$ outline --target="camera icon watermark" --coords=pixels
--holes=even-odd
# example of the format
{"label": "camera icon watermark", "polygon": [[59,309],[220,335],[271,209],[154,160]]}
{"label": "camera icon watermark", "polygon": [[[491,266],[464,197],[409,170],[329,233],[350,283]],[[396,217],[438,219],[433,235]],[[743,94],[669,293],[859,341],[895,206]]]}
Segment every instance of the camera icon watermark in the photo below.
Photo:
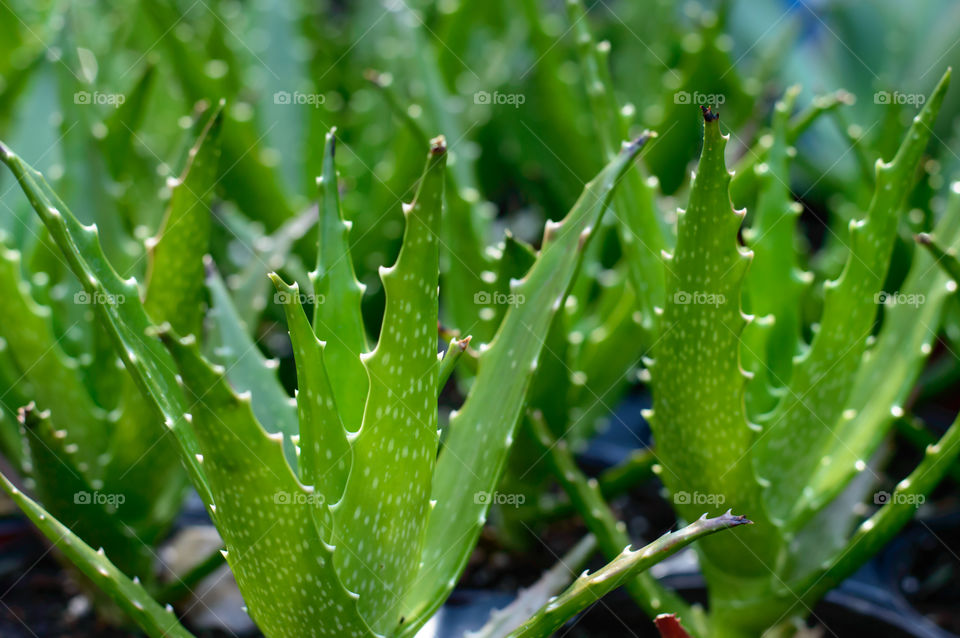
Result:
{"label": "camera icon watermark", "polygon": [[121,294],[116,295],[99,291],[92,294],[86,291],[78,291],[74,296],[74,303],[80,305],[119,305],[125,303],[125,295]]}
{"label": "camera icon watermark", "polygon": [[104,93],[97,91],[92,92],[80,90],[74,93],[73,100],[76,105],[108,105],[117,108],[126,102],[126,95],[120,93]]}
{"label": "camera icon watermark", "polygon": [[902,105],[910,105],[919,108],[926,102],[926,95],[919,93],[904,93],[897,91],[890,92],[888,91],[877,91],[874,95],[874,103],[880,105],[889,105],[893,104]]}
{"label": "camera icon watermark", "polygon": [[274,494],[273,502],[278,505],[312,505],[323,504],[324,500],[322,495],[318,493],[310,493],[279,491]]}
{"label": "camera icon watermark", "polygon": [[907,305],[917,307],[925,303],[926,299],[922,293],[913,293],[909,294],[898,292],[888,292],[882,291],[874,294],[874,302],[879,305],[893,306],[902,305]]}
{"label": "camera icon watermark", "polygon": [[287,91],[276,91],[273,96],[274,104],[281,105],[309,105],[318,108],[325,103],[326,99],[325,95],[320,93],[305,93],[298,91],[291,92]]}
{"label": "camera icon watermark", "polygon": [[483,291],[475,292],[474,299],[474,303],[478,305],[488,306],[495,305],[506,305],[517,306],[522,305],[525,301],[525,296],[521,294]]}
{"label": "camera icon watermark", "polygon": [[297,301],[302,305],[312,304],[315,305],[321,305],[325,303],[325,295],[321,294],[296,293],[283,291],[279,291],[274,294],[274,302],[277,304],[289,304]]}
{"label": "camera icon watermark", "polygon": [[717,307],[726,303],[726,299],[724,295],[719,293],[709,293],[698,291],[687,291],[679,290],[674,293],[673,298],[674,305],[709,305]]}
{"label": "camera icon watermark", "polygon": [[525,495],[521,494],[513,494],[496,492],[479,491],[474,494],[474,503],[480,505],[490,505],[511,506],[517,509],[524,504],[526,499]]}
{"label": "camera icon watermark", "polygon": [[925,503],[925,495],[921,494],[913,494],[898,492],[891,493],[882,490],[875,493],[873,499],[874,505],[882,506],[890,503],[902,505],[910,505],[918,508]]}
{"label": "camera icon watermark", "polygon": [[724,494],[701,493],[697,491],[692,492],[678,491],[673,496],[674,503],[680,505],[695,505],[722,506],[726,500]]}
{"label": "camera icon watermark", "polygon": [[720,93],[702,93],[698,91],[691,93],[687,91],[679,91],[674,93],[674,103],[680,105],[720,106],[725,103],[726,99],[725,95]]}
{"label": "camera icon watermark", "polygon": [[491,92],[481,90],[474,93],[473,98],[475,104],[482,105],[507,105],[518,109],[526,100],[525,94],[519,93],[502,93],[498,91]]}
{"label": "camera icon watermark", "polygon": [[73,501],[75,505],[98,505],[116,508],[125,503],[125,495],[118,493],[105,493],[97,491],[91,492],[84,491],[74,492]]}

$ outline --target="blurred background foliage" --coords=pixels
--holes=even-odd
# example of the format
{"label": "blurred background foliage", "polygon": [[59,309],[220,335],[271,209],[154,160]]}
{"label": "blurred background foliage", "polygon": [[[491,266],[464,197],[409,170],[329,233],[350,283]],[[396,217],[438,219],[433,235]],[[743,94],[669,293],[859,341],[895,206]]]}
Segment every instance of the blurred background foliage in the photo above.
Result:
{"label": "blurred background foliage", "polygon": [[[591,90],[578,64],[576,30],[563,2],[550,0],[355,0],[217,0],[96,1],[5,0],[0,6],[0,138],[45,173],[82,221],[98,223],[108,257],[122,273],[143,280],[146,265],[144,241],[155,233],[171,191],[169,180],[189,148],[197,105],[227,99],[212,251],[241,315],[266,353],[288,359],[287,344],[265,274],[274,269],[308,287],[307,265],[315,263],[315,179],[320,171],[324,132],[339,127],[342,205],[353,226],[350,239],[358,276],[368,287],[364,316],[375,333],[383,303],[375,268],[395,259],[402,233],[401,202],[410,198],[425,137],[444,133],[450,148],[450,206],[460,226],[444,228],[446,270],[457,269],[465,250],[485,264],[484,246],[495,247],[507,227],[518,240],[536,243],[544,220],[559,218],[605,159],[587,103]],[[719,95],[733,164],[749,165],[764,141],[773,102],[791,85],[802,84],[801,110],[824,94],[843,101],[800,138],[790,180],[810,246],[803,263],[821,279],[837,274],[847,253],[843,241],[848,221],[870,196],[873,161],[891,154],[917,106],[876,97],[926,94],[944,68],[960,61],[956,30],[960,6],[947,0],[919,3],[806,0],[697,2],[590,0],[586,17],[608,59],[622,114],[632,132],[650,128],[660,135],[644,155],[649,172],[658,178],[667,204],[685,197],[691,162],[699,152],[698,98]],[[103,336],[92,321],[81,321],[89,309],[66,302],[79,289],[48,243],[44,230],[6,174],[0,176],[0,231],[25,254],[24,269],[36,298],[50,305],[67,353]],[[911,233],[930,229],[960,158],[953,152],[958,92],[948,97],[896,251],[904,265],[912,250]],[[597,295],[620,256],[614,232],[588,268],[587,300]],[[480,318],[468,330],[489,341],[497,318]],[[470,290],[480,290],[487,273],[468,269],[459,281]],[[748,184],[734,194],[736,205],[751,207],[756,196]],[[815,291],[806,310],[807,328],[820,313]],[[665,226],[672,222],[673,208],[660,206]],[[2,409],[16,409],[15,387]],[[447,308],[444,317],[454,327],[463,327]],[[906,274],[894,264],[890,283]]]}

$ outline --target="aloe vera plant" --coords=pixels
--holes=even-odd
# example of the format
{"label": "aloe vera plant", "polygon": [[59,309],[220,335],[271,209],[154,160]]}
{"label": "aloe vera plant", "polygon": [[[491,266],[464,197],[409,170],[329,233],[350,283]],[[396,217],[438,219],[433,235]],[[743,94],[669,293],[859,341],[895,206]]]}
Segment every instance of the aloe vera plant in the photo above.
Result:
{"label": "aloe vera plant", "polygon": [[[956,285],[925,256],[917,253],[899,293],[925,300],[922,305],[877,303],[888,295],[882,291],[902,208],[948,85],[948,70],[916,117],[892,160],[877,162],[873,200],[860,219],[851,222],[849,249],[842,274],[825,285],[825,303],[811,343],[803,343],[799,316],[802,297],[813,278],[801,272],[794,246],[796,209],[787,186],[793,133],[790,123],[796,92],[792,90],[775,109],[771,144],[753,170],[758,197],[749,228],[742,228],[747,210],[733,210],[719,114],[704,107],[704,145],[689,191],[689,204],[677,214],[676,244],[654,268],[654,279],[665,272],[666,292],[646,373],[655,404],[646,415],[654,434],[659,474],[681,519],[694,520],[704,508],[715,513],[732,506],[756,522],[740,534],[710,537],[696,545],[710,595],[709,616],[634,588],[634,598],[649,612],[675,612],[693,636],[753,636],[775,627],[782,630],[807,614],[819,597],[861,565],[909,519],[918,502],[938,482],[960,450],[955,444],[960,427],[956,422],[875,514],[862,521],[853,506],[869,494],[868,463],[903,407],[937,333],[945,300]],[[541,414],[530,421],[556,468],[556,475],[610,559],[623,535],[596,484],[588,484],[561,443],[551,437]],[[952,247],[960,239],[956,193],[933,234]],[[879,308],[885,309],[878,334],[871,335]],[[633,241],[631,224],[625,224],[623,242]],[[627,252],[633,268],[650,269]],[[741,228],[746,246],[737,245]]]}
{"label": "aloe vera plant", "polygon": [[[46,291],[26,281],[20,253],[4,245],[0,254],[0,288],[8,302],[7,317],[0,332],[12,366],[7,380],[21,405],[18,422],[4,419],[4,454],[22,474],[38,501],[89,545],[107,550],[120,570],[143,578],[143,587],[165,600],[165,585],[158,580],[157,549],[181,509],[188,482],[160,418],[152,406],[145,403],[129,375],[112,354],[107,365],[95,339],[87,343],[87,350],[78,354],[67,352],[53,320],[54,310],[43,302]],[[221,109],[211,109],[199,122],[197,141],[189,152],[185,168],[175,184],[164,221],[150,244],[144,306],[154,316],[174,323],[183,331],[200,328],[204,272],[201,258],[210,233],[209,198],[219,159],[218,136],[221,119]],[[121,306],[141,293],[132,285],[121,291],[78,291],[70,301],[79,307]],[[186,576],[189,585],[196,582],[203,572]],[[114,393],[97,392],[103,388],[114,388]]]}
{"label": "aloe vera plant", "polygon": [[[595,228],[618,182],[647,137],[630,142],[591,182],[563,222],[551,225],[536,261],[512,289],[528,301],[509,309],[490,345],[481,353],[472,387],[440,447],[436,403],[440,378],[446,378],[467,340],[452,343],[439,362],[437,352],[439,226],[445,181],[446,145],[442,137],[433,139],[413,203],[405,207],[406,226],[402,251],[392,267],[380,269],[387,301],[377,346],[368,351],[358,308],[362,291],[349,267],[348,226],[339,210],[334,163],[335,136],[328,137],[321,190],[320,257],[311,279],[316,290],[335,291],[348,302],[335,307],[318,304],[311,321],[303,307],[300,287],[272,276],[286,315],[297,368],[296,430],[290,433],[276,423],[284,414],[257,408],[269,393],[262,382],[240,390],[223,367],[205,360],[196,335],[165,321],[157,326],[135,294],[126,304],[106,303],[99,311],[134,378],[167,420],[189,474],[226,544],[225,554],[254,620],[267,635],[409,636],[422,626],[449,595],[482,528],[490,501],[477,496],[495,491],[552,318],[558,313]],[[5,147],[2,156],[87,290],[103,294],[132,290],[132,283],[121,281],[101,255],[93,230],[79,224],[36,172]],[[114,568],[107,555],[91,551],[44,510],[4,481],[6,489],[53,542],[67,542],[67,554],[152,635],[185,634],[168,613],[144,599],[144,589]],[[602,576],[576,582],[562,605],[545,607],[518,635],[541,635],[626,578],[704,534],[743,524],[745,519],[730,516],[699,523],[644,550],[628,552]],[[365,372],[367,384],[361,386],[352,372]]]}

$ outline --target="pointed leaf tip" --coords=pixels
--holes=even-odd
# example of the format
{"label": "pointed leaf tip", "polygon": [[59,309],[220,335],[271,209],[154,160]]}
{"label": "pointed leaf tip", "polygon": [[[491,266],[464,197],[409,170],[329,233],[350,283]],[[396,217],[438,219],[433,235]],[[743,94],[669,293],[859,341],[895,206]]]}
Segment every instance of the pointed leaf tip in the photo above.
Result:
{"label": "pointed leaf tip", "polygon": [[719,119],[719,113],[712,111],[711,107],[706,105],[701,105],[701,109],[703,116],[705,122],[711,122],[715,121]]}

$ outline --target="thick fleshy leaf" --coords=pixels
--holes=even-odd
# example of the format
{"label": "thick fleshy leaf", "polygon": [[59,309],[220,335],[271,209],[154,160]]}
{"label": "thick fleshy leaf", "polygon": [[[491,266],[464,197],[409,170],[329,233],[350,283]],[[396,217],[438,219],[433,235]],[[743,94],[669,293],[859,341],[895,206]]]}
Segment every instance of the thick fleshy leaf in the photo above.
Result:
{"label": "thick fleshy leaf", "polygon": [[251,392],[254,411],[259,421],[270,432],[278,432],[284,434],[284,447],[288,461],[296,468],[296,457],[292,440],[299,432],[295,404],[277,377],[278,361],[266,358],[250,334],[250,328],[244,324],[222,279],[212,262],[207,261],[207,283],[212,305],[208,317],[211,321],[211,328],[208,340],[211,360],[223,366],[232,387],[239,393]]}
{"label": "thick fleshy leaf", "polygon": [[[749,232],[744,232],[745,238],[755,257],[745,280],[744,303],[746,311],[757,317],[772,317],[773,322],[753,322],[745,328],[744,342],[751,341],[750,331],[760,330],[768,332],[760,342],[761,352],[743,349],[744,367],[751,372],[748,413],[752,415],[768,411],[774,407],[776,400],[770,389],[787,384],[801,333],[800,300],[804,287],[795,246],[797,223],[800,207],[791,197],[788,152],[789,118],[800,87],[792,87],[775,107],[772,144],[767,155],[767,161],[757,167],[760,189],[757,206]],[[752,366],[745,363],[752,358],[757,359]]]}
{"label": "thick fleshy leaf", "polygon": [[223,103],[208,114],[197,141],[189,151],[187,163],[180,176],[172,185],[172,193],[162,225],[156,236],[148,242],[149,258],[144,308],[156,322],[169,322],[178,333],[199,335],[203,315],[204,267],[202,256],[208,252],[211,224],[209,204],[217,175],[220,154],[219,137],[223,115]]}
{"label": "thick fleshy leaf", "polygon": [[431,494],[437,503],[430,515],[420,572],[415,586],[405,601],[405,616],[410,624],[404,635],[411,634],[446,598],[464,567],[485,520],[490,500],[482,497],[495,489],[501,475],[523,407],[531,377],[541,353],[542,345],[555,313],[560,310],[580,262],[585,246],[598,223],[617,183],[647,139],[646,135],[624,146],[619,155],[585,187],[584,192],[563,222],[548,224],[540,254],[530,272],[510,289],[520,303],[509,308],[495,338],[480,356],[477,375],[465,404],[450,420],[450,430],[437,464]]}
{"label": "thick fleshy leaf", "polygon": [[714,573],[768,575],[774,556],[774,541],[762,501],[761,487],[748,460],[756,436],[744,412],[745,374],[739,365],[740,337],[747,321],[740,309],[741,287],[752,254],[737,247],[737,234],[745,211],[733,211],[728,193],[730,174],[725,167],[724,152],[727,137],[721,135],[718,116],[704,109],[704,146],[690,192],[689,207],[680,214],[675,254],[667,256],[667,301],[661,325],[663,332],[654,349],[655,360],[649,367],[653,380],[654,410],[648,418],[655,437],[657,455],[663,468],[660,477],[674,495],[675,508],[685,520],[695,520],[701,513],[717,514],[730,507],[746,512],[760,524],[736,538],[713,537],[699,544],[705,569],[713,567]]}
{"label": "thick fleshy leaf", "polygon": [[[209,247],[211,228],[211,212],[209,207],[219,162],[219,135],[222,119],[222,104],[202,115],[196,140],[188,152],[181,174],[172,184],[172,194],[160,228],[155,236],[147,242],[149,256],[144,308],[154,323],[170,322],[181,333],[200,334],[204,307],[204,271],[203,256]],[[113,428],[106,482],[109,489],[129,489],[129,501],[123,511],[125,518],[149,542],[156,542],[169,527],[181,504],[187,485],[178,458],[177,443],[159,426],[161,421],[155,407],[144,400],[136,384],[128,375],[122,388],[121,413]]]}
{"label": "thick fleshy leaf", "polygon": [[627,546],[617,558],[593,573],[584,573],[564,592],[546,605],[535,615],[514,632],[510,634],[510,638],[546,638],[561,628],[567,620],[638,574],[643,572],[696,540],[723,530],[751,523],[746,517],[728,513],[712,518],[703,517],[677,531],[668,533],[642,548],[633,551]]}
{"label": "thick fleshy leaf", "polygon": [[875,192],[865,217],[850,225],[851,253],[839,278],[826,283],[824,311],[811,347],[795,363],[787,390],[775,410],[761,420],[764,430],[754,457],[757,473],[766,483],[765,498],[774,519],[786,520],[828,451],[832,449],[837,436],[834,430],[842,418],[878,308],[875,297],[880,291],[888,268],[899,219],[898,213],[912,183],[915,170],[929,141],[933,124],[947,89],[951,73],[947,71],[922,110],[916,117],[892,162],[878,162]]}
{"label": "thick fleshy leaf", "polygon": [[356,278],[348,242],[348,234],[351,224],[344,219],[340,207],[337,172],[335,166],[336,128],[327,133],[322,177],[318,181],[320,192],[320,212],[317,268],[311,275],[316,296],[314,303],[313,328],[320,340],[326,342],[324,359],[331,372],[330,382],[344,423],[350,431],[357,431],[361,424],[364,403],[368,389],[368,376],[359,356],[367,351],[367,342],[361,309],[364,287]]}
{"label": "thick fleshy leaf", "polygon": [[[791,520],[803,521],[830,501],[854,475],[866,470],[866,462],[874,453],[897,418],[901,417],[923,367],[935,345],[945,305],[956,289],[956,280],[937,266],[946,262],[918,249],[906,278],[897,292],[877,294],[877,301],[884,304],[884,318],[876,342],[864,356],[842,418],[834,429],[836,436],[804,493],[795,505]],[[934,230],[935,236],[951,250],[960,249],[960,192],[954,190],[943,217]]]}
{"label": "thick fleshy leaf", "polygon": [[[5,316],[2,337],[16,367],[14,380],[19,378],[32,384],[32,397],[42,410],[54,410],[57,416],[51,417],[56,429],[64,433],[65,443],[76,447],[78,451],[77,463],[87,464],[93,478],[100,478],[102,471],[98,458],[107,442],[106,413],[95,404],[83,382],[79,363],[64,351],[61,341],[54,333],[50,308],[38,305],[31,295],[29,284],[22,278],[20,253],[7,248],[0,242],[0,293],[5,302]],[[90,300],[87,295],[76,298],[81,302]]]}
{"label": "thick fleshy leaf", "polygon": [[124,524],[117,512],[126,504],[127,494],[123,492],[114,492],[112,487],[105,489],[101,482],[91,484],[84,475],[85,461],[79,460],[76,444],[66,443],[65,432],[55,429],[50,411],[40,411],[31,403],[20,410],[19,419],[28,455],[35,493],[46,509],[63,522],[86,543],[110,549],[113,562],[125,573],[144,577],[148,582],[152,580],[153,554]]}
{"label": "thick fleshy leaf", "polygon": [[176,361],[191,403],[190,420],[202,450],[197,459],[205,469],[212,496],[209,511],[226,545],[226,558],[242,592],[248,611],[265,635],[286,637],[305,636],[361,637],[372,635],[359,614],[357,597],[343,586],[334,569],[335,553],[349,549],[330,546],[320,538],[312,516],[317,505],[314,492],[298,482],[284,456],[280,436],[269,435],[255,419],[248,394],[236,395],[221,372],[202,359],[194,339],[179,340],[166,333],[162,334]]}
{"label": "thick fleshy leaf", "polygon": [[187,405],[175,377],[176,366],[163,346],[156,338],[147,335],[147,329],[152,323],[139,299],[139,291],[135,280],[122,280],[105,257],[99,243],[96,228],[83,226],[49,187],[40,173],[31,168],[5,146],[0,143],[0,158],[12,171],[32,206],[46,226],[70,267],[83,286],[88,298],[98,302],[92,305],[98,318],[111,335],[124,363],[142,390],[158,407],[167,425],[178,439],[182,452],[181,458],[191,476],[191,481],[206,501],[210,496],[203,473],[196,459],[199,449],[188,424],[182,419]]}
{"label": "thick fleshy leaf", "polygon": [[91,548],[39,505],[27,497],[0,473],[0,484],[18,506],[45,535],[87,576],[109,595],[151,638],[194,638],[181,624],[170,607],[165,608],[154,601],[136,579],[131,580],[112,564],[106,555]]}
{"label": "thick fleshy leaf", "polygon": [[437,350],[439,246],[438,235],[445,178],[446,143],[442,136],[433,140],[415,200],[405,208],[406,225],[403,246],[394,266],[380,270],[386,298],[382,329],[376,348],[363,358],[370,384],[361,428],[352,442],[353,466],[342,501],[332,507],[335,519],[334,544],[346,547],[336,555],[338,569],[350,589],[359,593],[362,612],[373,628],[388,633],[401,622],[400,603],[416,573],[430,501],[430,483],[438,446],[438,418],[436,399],[438,371]]}
{"label": "thick fleshy leaf", "polygon": [[335,399],[326,367],[327,345],[314,334],[300,301],[300,292],[296,284],[289,286],[275,275],[270,276],[284,305],[296,363],[298,391],[296,399],[299,421],[299,469],[302,482],[312,487],[318,498],[318,512],[324,541],[330,542],[332,527],[328,506],[338,502],[342,496],[351,466],[352,453],[347,438],[347,432],[341,420],[340,407]]}

